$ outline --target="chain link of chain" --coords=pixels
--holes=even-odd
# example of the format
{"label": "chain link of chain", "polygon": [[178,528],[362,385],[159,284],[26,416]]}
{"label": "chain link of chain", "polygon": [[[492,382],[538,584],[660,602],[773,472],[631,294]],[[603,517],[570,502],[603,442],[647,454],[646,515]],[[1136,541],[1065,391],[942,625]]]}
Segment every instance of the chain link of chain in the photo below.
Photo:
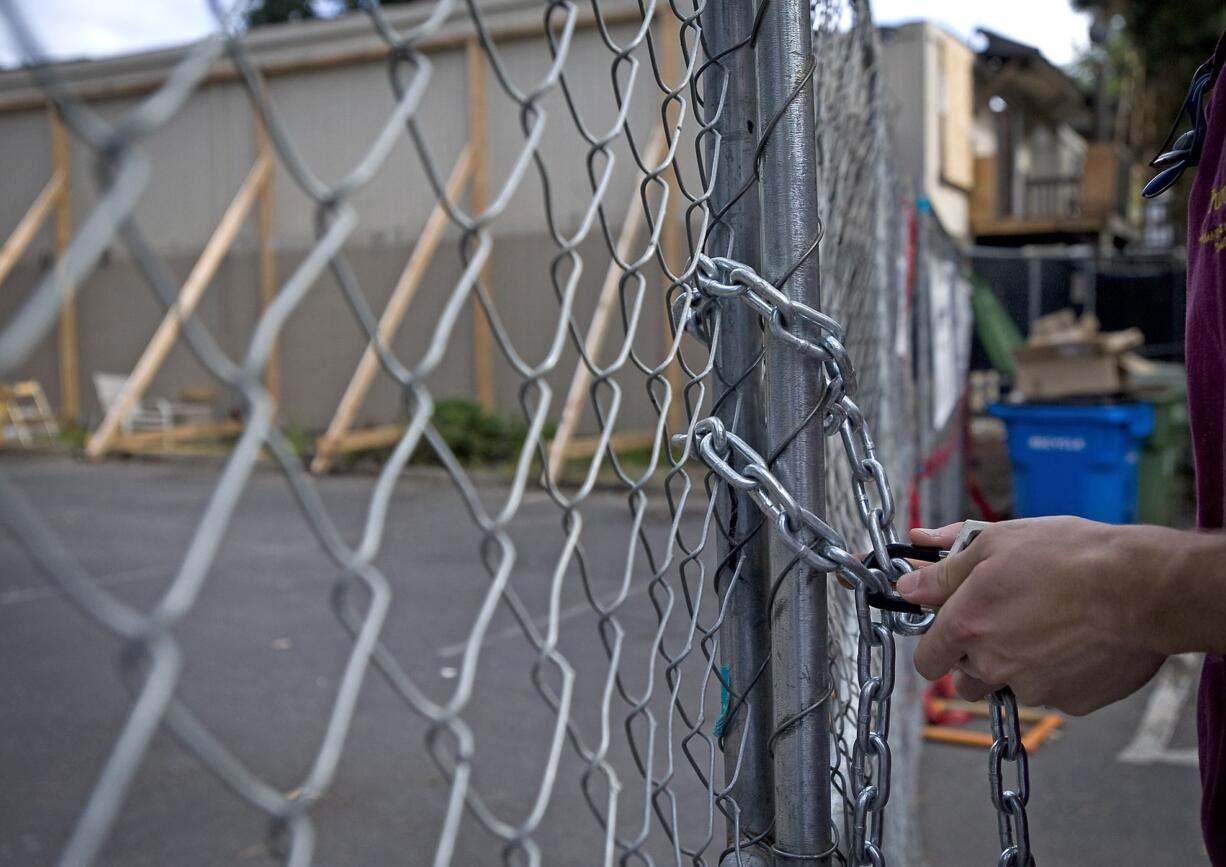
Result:
{"label": "chain link of chain", "polygon": [[[871,589],[888,595],[908,564],[890,557],[887,546],[896,540],[894,499],[863,413],[853,400],[858,384],[839,323],[811,307],[792,300],[751,269],[731,259],[699,257],[688,325],[701,337],[709,335],[714,305],[722,299],[739,299],[761,317],[772,334],[822,366],[825,387],[814,417],[819,417],[827,437],[839,433],[850,468],[857,512],[882,568],[866,568],[850,551],[841,534],[796,502],[770,471],[767,461],[713,419],[700,420],[695,430],[702,458],[722,479],[745,491],[773,521],[784,543],[815,570],[836,573],[855,588],[858,629],[857,673],[859,689],[851,767],[853,814],[849,854],[856,865],[884,865],[881,843],[884,810],[890,795],[891,754],[888,741],[890,704],[894,681],[894,633],[917,634],[927,629],[933,615],[917,617],[882,611],[875,620],[866,595]],[[727,461],[734,453],[745,466],[740,473]]]}
{"label": "chain link of chain", "polygon": [[[989,782],[992,802],[997,814],[1001,851],[997,867],[1033,867],[1034,861],[1030,849],[1026,808],[1029,798],[1028,758],[1022,737],[1016,699],[1012,689],[1005,687],[988,695],[989,715],[993,742],[989,750]],[[954,554],[966,548],[987,525],[980,522],[967,521],[963,526],[950,550]],[[1014,766],[1016,783],[1014,789],[1006,788],[1004,766],[1007,761]]]}
{"label": "chain link of chain", "polygon": [[851,779],[854,798],[851,847],[850,854],[856,864],[880,867],[885,863],[881,845],[884,811],[890,792],[891,753],[888,743],[891,697],[894,684],[895,664],[894,634],[887,621],[873,621],[864,588],[857,588],[855,596],[858,631],[857,673],[860,684],[856,718],[856,738],[852,750]]}
{"label": "chain link of chain", "polygon": [[[989,753],[989,780],[993,804],[997,812],[998,825],[1002,849],[998,867],[1033,867],[1034,861],[1030,848],[1026,809],[1029,798],[1029,782],[1028,757],[1022,740],[1016,700],[1012,690],[1006,687],[991,694],[988,699],[993,740]],[[1007,762],[1013,765],[1016,773],[1016,785],[1012,788],[1005,788],[1003,765]]]}
{"label": "chain link of chain", "polygon": [[[926,632],[936,615],[917,616],[881,610],[876,620],[867,598],[870,590],[888,595],[908,564],[889,555],[887,546],[897,541],[894,498],[865,417],[854,401],[858,380],[845,347],[843,327],[830,317],[787,296],[747,266],[730,259],[700,256],[691,293],[678,298],[673,315],[696,336],[709,342],[717,303],[736,298],[760,315],[770,333],[821,365],[826,383],[816,414],[827,437],[839,433],[849,465],[857,513],[881,568],[869,568],[851,553],[842,535],[795,500],[771,471],[767,460],[712,416],[696,422],[693,433],[700,458],[726,483],[745,492],[770,519],[783,542],[814,570],[835,573],[854,588],[858,631],[857,674],[860,686],[851,767],[853,811],[849,854],[855,864],[882,867],[885,861],[881,846],[883,812],[890,795],[891,754],[888,742],[891,698],[895,677],[895,634],[916,635]],[[994,742],[990,752],[991,797],[997,811],[1002,850],[998,867],[1032,867],[1026,813],[1029,790],[1027,757],[1021,740],[1016,701],[1006,688],[990,696]],[[1003,763],[1015,764],[1018,783],[1013,789],[1004,787]]]}
{"label": "chain link of chain", "polygon": [[[805,563],[819,572],[834,572],[854,587],[859,628],[857,670],[860,687],[856,718],[857,733],[852,753],[853,837],[850,850],[857,865],[884,865],[881,843],[883,810],[889,798],[891,757],[888,741],[890,701],[894,684],[894,632],[913,634],[924,629],[931,615],[918,622],[906,620],[906,615],[880,611],[881,620],[875,620],[866,594],[871,590],[888,594],[897,575],[866,566],[848,550],[847,543],[835,529],[798,504],[768,467],[765,459],[737,435],[726,430],[719,418],[709,417],[696,423],[694,435],[700,457],[724,482],[745,492],[771,520],[782,541]],[[892,564],[892,570],[899,573],[906,565]]]}

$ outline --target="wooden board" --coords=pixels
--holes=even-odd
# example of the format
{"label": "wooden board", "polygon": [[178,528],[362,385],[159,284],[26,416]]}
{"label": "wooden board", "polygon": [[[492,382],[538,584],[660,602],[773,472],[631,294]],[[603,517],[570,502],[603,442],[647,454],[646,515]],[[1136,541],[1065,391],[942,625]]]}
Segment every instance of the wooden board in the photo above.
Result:
{"label": "wooden board", "polygon": [[342,454],[373,449],[390,447],[396,444],[407,428],[403,423],[370,427],[351,432],[341,437],[330,440],[325,443],[322,436],[317,442],[317,449],[323,450],[326,446],[328,455],[333,459]]}
{"label": "wooden board", "polygon": [[[257,229],[260,309],[265,312],[277,294],[277,276],[275,252],[273,244],[276,235],[274,187],[275,173],[274,155],[263,123],[257,112],[255,118],[258,158],[267,160],[270,170],[260,187],[258,202]],[[264,383],[274,403],[279,406],[281,401],[281,369],[278,342],[274,337],[274,345],[267,362],[264,375]]]}
{"label": "wooden board", "polygon": [[[485,59],[479,40],[474,36],[466,44],[468,91],[468,144],[473,162],[469,211],[472,216],[480,215],[489,205],[489,159]],[[495,389],[493,365],[493,340],[492,329],[475,291],[471,300],[473,353],[474,399],[487,413],[495,410]],[[486,259],[478,279],[489,296],[494,296],[490,280],[492,271],[490,259]]]}
{"label": "wooden board", "polygon": [[[416,246],[397,282],[379,320],[377,334],[385,345],[392,341],[428,268],[449,220],[446,209],[440,201],[432,209]],[[333,455],[339,453],[334,445],[345,440],[377,374],[379,362],[375,346],[368,345],[344,393],[325,434],[317,440],[316,454],[311,465],[311,472],[318,474],[330,469]],[[472,164],[470,147],[466,147],[461,153],[448,179],[447,194],[452,200],[458,198],[470,174]]]}
{"label": "wooden board", "polygon": [[213,278],[255,201],[259,190],[271,171],[270,161],[264,156],[260,156],[235,195],[184,284],[174,306],[166,314],[127,380],[119,397],[108,410],[99,428],[91,434],[86,445],[86,455],[94,460],[105,455],[119,436],[129,437],[133,434],[122,434],[122,425],[139,402],[176,341],[184,318],[191,314]]}
{"label": "wooden board", "polygon": [[4,281],[25,252],[61,198],[65,180],[64,176],[56,172],[50,179],[31,204],[0,249],[0,284]]}
{"label": "wooden board", "polygon": [[241,434],[243,429],[243,423],[234,419],[219,422],[184,425],[161,430],[136,431],[123,434],[113,439],[111,450],[122,453],[138,452],[156,448],[162,445],[213,440]]}
{"label": "wooden board", "polygon": [[965,45],[947,34],[941,33],[939,50],[940,78],[944,91],[942,104],[938,106],[940,125],[940,174],[943,182],[964,191],[974,188],[975,176],[973,145],[973,117],[974,55]]}
{"label": "wooden board", "polygon": [[[1018,707],[1018,718],[1021,723],[1029,723],[1029,727],[1023,729],[1022,742],[1027,752],[1032,752],[1044,743],[1063,725],[1064,717],[1060,713],[1042,711],[1032,708]],[[990,748],[993,742],[993,737],[990,732],[945,725],[927,725],[922,728],[922,735],[926,740],[957,745]],[[986,702],[969,702],[953,699],[930,699],[929,703],[935,711],[953,711],[966,713],[986,719],[990,711]]]}
{"label": "wooden board", "polygon": [[[70,423],[74,424],[80,419],[79,342],[76,300],[72,287],[62,282],[61,287],[65,296],[60,309],[58,340],[61,415]],[[58,264],[71,243],[73,231],[70,158],[66,131],[55,109],[49,107],[49,114],[53,163],[55,174],[63,179],[56,204],[55,252]]]}
{"label": "wooden board", "polygon": [[[639,431],[637,432],[613,433],[609,439],[609,446],[614,452],[651,448],[655,441],[655,431]],[[587,458],[593,455],[600,446],[600,437],[596,436],[574,437],[569,443],[565,451],[565,459],[578,459]]]}
{"label": "wooden board", "polygon": [[[598,298],[597,305],[584,341],[584,350],[589,359],[594,359],[603,346],[607,331],[612,320],[622,271],[618,262],[630,259],[630,249],[645,220],[644,211],[638,193],[632,195],[616,246],[617,257],[610,260]],[[592,381],[592,373],[580,357],[568,389],[558,427],[549,449],[549,476],[555,479],[564,460],[572,458],[571,445],[579,425],[586,397]],[[654,164],[662,158],[665,148],[665,137],[658,128],[648,145],[644,160],[645,164]]]}

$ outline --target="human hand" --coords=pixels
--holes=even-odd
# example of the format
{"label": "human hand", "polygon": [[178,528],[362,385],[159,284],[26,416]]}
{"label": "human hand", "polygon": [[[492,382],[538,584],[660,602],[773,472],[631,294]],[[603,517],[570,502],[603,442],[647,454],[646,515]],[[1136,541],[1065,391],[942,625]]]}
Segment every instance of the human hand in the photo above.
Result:
{"label": "human hand", "polygon": [[[1145,604],[1143,558],[1139,561],[1122,528],[1065,516],[1005,521],[985,529],[966,550],[902,576],[896,590],[909,601],[941,609],[915,650],[915,666],[921,675],[932,681],[953,669],[955,686],[962,697],[974,701],[1007,684],[1024,704],[1051,706],[1075,715],[1088,713],[1129,695],[1147,682],[1160,666],[1165,656],[1141,643],[1132,627],[1136,606]],[[961,526],[961,522],[932,531],[912,530],[912,543],[950,548]]]}

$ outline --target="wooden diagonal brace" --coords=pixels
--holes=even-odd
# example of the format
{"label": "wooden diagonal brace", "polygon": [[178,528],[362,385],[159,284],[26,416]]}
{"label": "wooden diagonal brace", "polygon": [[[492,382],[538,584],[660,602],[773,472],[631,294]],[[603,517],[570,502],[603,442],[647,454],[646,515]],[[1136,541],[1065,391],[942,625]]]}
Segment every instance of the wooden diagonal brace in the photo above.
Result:
{"label": "wooden diagonal brace", "polygon": [[[448,223],[448,213],[441,203],[435,203],[416,246],[394,288],[378,324],[378,338],[386,345],[393,339],[426,272]],[[355,419],[373,383],[379,364],[375,344],[371,343],[366,348],[324,435],[317,440],[315,456],[311,464],[311,472],[318,474],[327,472],[336,456],[348,450],[345,446]],[[470,176],[473,163],[472,146],[465,146],[447,181],[447,195],[454,201],[459,197]]]}
{"label": "wooden diagonal brace", "polygon": [[192,313],[234,241],[264,184],[271,181],[272,165],[266,154],[261,154],[238,190],[184,284],[174,306],[169,309],[124,385],[119,397],[108,410],[99,428],[91,434],[86,446],[86,455],[92,459],[100,458],[110,450],[126,419],[136,406],[169,353],[179,333],[183,320]]}

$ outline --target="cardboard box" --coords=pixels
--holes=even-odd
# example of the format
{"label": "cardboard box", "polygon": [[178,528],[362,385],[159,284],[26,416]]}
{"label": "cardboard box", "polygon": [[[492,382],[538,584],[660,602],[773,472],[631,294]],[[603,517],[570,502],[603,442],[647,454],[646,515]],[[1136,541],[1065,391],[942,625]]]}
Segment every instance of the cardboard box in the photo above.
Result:
{"label": "cardboard box", "polygon": [[1122,389],[1122,380],[1118,356],[1092,351],[1097,348],[1083,344],[1075,346],[1076,350],[1092,350],[1087,352],[1063,353],[1061,347],[1040,348],[1027,352],[1026,346],[1014,351],[1018,362],[1015,375],[1015,386],[1028,399],[1048,399],[1071,396],[1117,393]]}
{"label": "cardboard box", "polygon": [[1144,338],[1139,329],[1133,328],[1124,331],[1104,333],[1100,331],[1098,320],[1090,313],[1077,318],[1071,310],[1063,310],[1036,320],[1026,343],[1013,352],[1017,363],[1014,386],[1029,400],[1040,400],[1089,395],[1109,395],[1126,390],[1126,369],[1144,361],[1129,351],[1143,344]]}

